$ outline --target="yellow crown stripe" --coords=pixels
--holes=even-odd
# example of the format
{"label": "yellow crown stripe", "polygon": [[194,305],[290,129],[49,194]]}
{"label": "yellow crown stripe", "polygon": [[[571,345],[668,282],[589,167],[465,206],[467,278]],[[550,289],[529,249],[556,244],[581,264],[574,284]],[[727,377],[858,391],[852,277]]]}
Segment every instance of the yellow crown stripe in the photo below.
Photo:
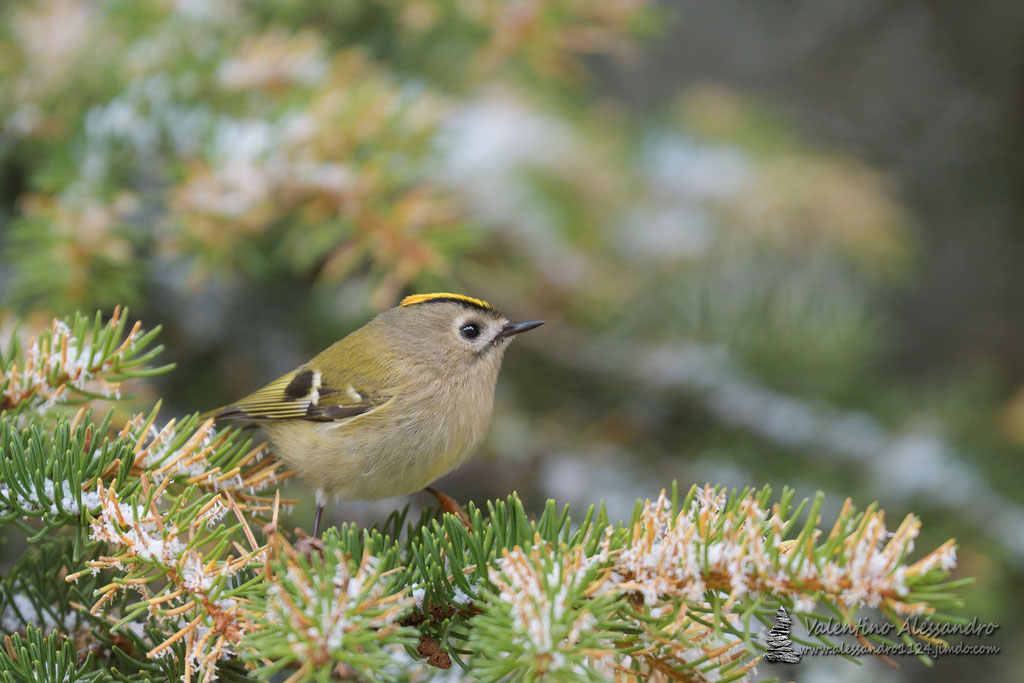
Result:
{"label": "yellow crown stripe", "polygon": [[457,293],[439,292],[438,293],[418,294],[406,297],[400,302],[400,306],[403,307],[438,300],[447,300],[460,301],[476,307],[488,310],[493,310],[493,306],[485,301]]}

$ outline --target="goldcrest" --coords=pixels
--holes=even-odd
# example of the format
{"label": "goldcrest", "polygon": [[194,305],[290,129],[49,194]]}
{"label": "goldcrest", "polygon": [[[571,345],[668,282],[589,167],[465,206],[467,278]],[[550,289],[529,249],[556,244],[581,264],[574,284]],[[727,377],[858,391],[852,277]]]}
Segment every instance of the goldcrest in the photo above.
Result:
{"label": "goldcrest", "polygon": [[[330,496],[351,500],[384,498],[419,491],[464,462],[482,442],[491,420],[496,380],[504,354],[514,336],[542,325],[544,321],[512,322],[485,301],[454,293],[432,293],[405,297],[398,306],[383,312],[306,363],[238,401],[208,413],[219,420],[255,423],[265,430],[275,454],[316,490],[317,512],[313,533],[316,537],[323,506]],[[444,505],[444,495],[429,489]]]}

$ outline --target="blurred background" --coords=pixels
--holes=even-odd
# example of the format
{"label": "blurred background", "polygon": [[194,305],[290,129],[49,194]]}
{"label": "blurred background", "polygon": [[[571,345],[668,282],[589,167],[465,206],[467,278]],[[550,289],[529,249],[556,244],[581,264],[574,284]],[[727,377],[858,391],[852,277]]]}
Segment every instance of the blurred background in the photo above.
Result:
{"label": "blurred background", "polygon": [[[672,483],[792,486],[804,495],[827,491],[826,525],[848,495],[861,507],[877,499],[896,522],[912,510],[925,520],[920,549],[958,538],[961,576],[976,576],[963,613],[999,623],[997,657],[943,659],[931,670],[907,658],[900,669],[828,659],[766,674],[805,680],[1020,680],[1024,655],[1008,646],[1024,637],[1024,475],[1019,467],[1024,440],[1024,232],[1024,96],[1024,5],[1013,0],[902,2],[824,0],[795,2],[584,0],[334,2],[330,0],[8,0],[0,11],[0,328],[6,339],[16,316],[39,328],[54,315],[124,304],[149,327],[160,323],[174,373],[139,389],[138,407],[165,398],[165,417],[214,407],[256,389],[413,292],[458,291],[489,300],[514,318],[544,318],[549,325],[517,341],[505,360],[490,437],[478,456],[438,485],[464,502],[518,493],[536,511],[548,496],[572,504],[576,516],[603,497],[613,517],[629,517],[633,502]],[[341,503],[327,510],[331,521],[374,522],[396,507],[430,505],[427,495],[365,504]],[[309,526],[312,503],[296,506],[292,523]]]}

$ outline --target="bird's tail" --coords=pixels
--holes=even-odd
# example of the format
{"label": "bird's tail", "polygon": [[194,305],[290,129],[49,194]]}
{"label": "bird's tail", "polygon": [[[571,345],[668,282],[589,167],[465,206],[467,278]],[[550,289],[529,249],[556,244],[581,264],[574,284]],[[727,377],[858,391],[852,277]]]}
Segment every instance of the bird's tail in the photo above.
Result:
{"label": "bird's tail", "polygon": [[207,411],[201,414],[199,417],[200,422],[204,422],[209,419],[219,420],[225,411],[225,407],[221,406],[212,410]]}

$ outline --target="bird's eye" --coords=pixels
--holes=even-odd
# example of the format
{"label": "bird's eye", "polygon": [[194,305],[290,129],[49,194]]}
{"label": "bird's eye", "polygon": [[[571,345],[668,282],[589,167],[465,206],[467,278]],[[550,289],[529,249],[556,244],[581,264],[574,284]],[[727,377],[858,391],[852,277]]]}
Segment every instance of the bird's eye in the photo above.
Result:
{"label": "bird's eye", "polygon": [[474,339],[478,337],[480,333],[480,329],[477,325],[473,323],[469,323],[461,327],[460,331],[463,336],[468,339]]}

